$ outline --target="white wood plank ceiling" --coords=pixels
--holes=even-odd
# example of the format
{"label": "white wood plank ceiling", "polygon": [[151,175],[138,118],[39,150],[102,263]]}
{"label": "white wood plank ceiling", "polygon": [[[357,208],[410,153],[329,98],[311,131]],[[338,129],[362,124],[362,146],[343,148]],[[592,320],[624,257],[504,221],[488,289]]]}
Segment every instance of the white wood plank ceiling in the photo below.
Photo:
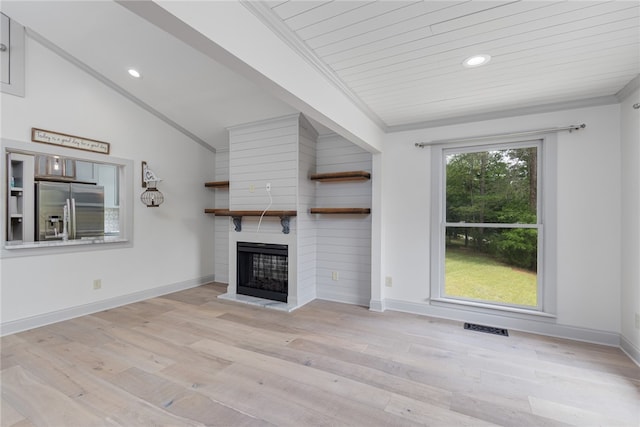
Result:
{"label": "white wood plank ceiling", "polygon": [[[391,130],[458,118],[550,104],[579,101],[614,95],[640,73],[640,1],[390,1],[290,1],[264,1],[258,11],[273,28],[310,56],[365,110],[386,128]],[[489,54],[492,58],[488,65],[476,68],[463,68],[462,61],[473,54]]]}

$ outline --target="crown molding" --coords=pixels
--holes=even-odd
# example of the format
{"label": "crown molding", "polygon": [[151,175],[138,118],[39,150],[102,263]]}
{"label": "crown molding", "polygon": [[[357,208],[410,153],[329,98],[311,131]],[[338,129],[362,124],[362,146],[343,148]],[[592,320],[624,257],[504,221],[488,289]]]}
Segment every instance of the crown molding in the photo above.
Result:
{"label": "crown molding", "polygon": [[619,103],[618,98],[614,95],[578,100],[538,105],[513,109],[459,116],[393,126],[388,126],[388,132],[398,132],[453,125],[465,124],[467,123],[492,120],[520,116],[545,113],[572,109],[615,104]]}
{"label": "crown molding", "polygon": [[345,95],[352,103],[385,132],[387,132],[388,128],[387,124],[362,101],[340,78],[331,68],[327,65],[277,16],[265,2],[252,1],[248,0],[239,0],[239,2],[253,14],[265,25],[291,48],[295,52],[329,81],[335,87]]}
{"label": "crown molding", "polygon": [[132,102],[183,134],[204,148],[215,153],[216,149],[205,141],[200,138],[151,106],[135,96],[102,74],[55,44],[30,28],[26,28],[26,35],[43,46],[78,68],[90,75],[94,78]]}
{"label": "crown molding", "polygon": [[631,80],[615,95],[620,102],[622,102],[628,97],[636,90],[640,87],[640,74],[639,74]]}

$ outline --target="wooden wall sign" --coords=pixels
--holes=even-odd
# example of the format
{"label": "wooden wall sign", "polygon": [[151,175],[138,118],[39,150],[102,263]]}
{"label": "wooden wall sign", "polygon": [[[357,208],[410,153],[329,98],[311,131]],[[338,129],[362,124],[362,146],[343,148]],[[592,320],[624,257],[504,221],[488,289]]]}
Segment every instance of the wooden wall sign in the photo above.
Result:
{"label": "wooden wall sign", "polygon": [[44,143],[93,152],[109,155],[110,151],[110,143],[90,139],[41,129],[32,128],[31,140],[34,142]]}

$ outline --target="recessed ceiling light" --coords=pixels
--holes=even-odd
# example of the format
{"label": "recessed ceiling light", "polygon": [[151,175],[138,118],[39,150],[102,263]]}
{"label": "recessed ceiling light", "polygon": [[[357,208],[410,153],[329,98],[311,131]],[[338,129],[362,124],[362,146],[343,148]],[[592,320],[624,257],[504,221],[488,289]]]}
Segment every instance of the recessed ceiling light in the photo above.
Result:
{"label": "recessed ceiling light", "polygon": [[128,71],[129,75],[135,78],[141,78],[141,76],[140,72],[133,68],[129,68]]}
{"label": "recessed ceiling light", "polygon": [[486,65],[491,59],[491,55],[481,54],[479,55],[474,55],[470,57],[469,57],[463,61],[463,66],[469,68],[480,67],[478,66]]}

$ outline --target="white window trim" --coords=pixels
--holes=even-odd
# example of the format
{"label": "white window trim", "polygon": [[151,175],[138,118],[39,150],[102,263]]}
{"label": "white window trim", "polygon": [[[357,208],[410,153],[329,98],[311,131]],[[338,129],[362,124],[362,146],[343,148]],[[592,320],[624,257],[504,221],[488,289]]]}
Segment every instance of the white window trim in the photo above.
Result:
{"label": "white window trim", "polygon": [[[557,135],[553,133],[544,135],[534,140],[530,138],[503,138],[492,141],[451,143],[434,145],[431,148],[431,217],[430,231],[431,237],[430,304],[452,308],[467,309],[488,314],[514,316],[523,318],[538,317],[556,317],[557,251]],[[538,279],[540,284],[538,288],[538,308],[525,308],[444,297],[444,264],[445,250],[443,229],[446,225],[444,216],[445,190],[444,186],[445,176],[445,152],[449,153],[456,150],[463,152],[476,148],[480,151],[488,149],[504,149],[506,143],[510,146],[522,144],[539,143],[539,159],[542,167],[538,167],[538,186],[539,190],[538,205],[538,224],[534,226],[540,233],[538,249]]]}

